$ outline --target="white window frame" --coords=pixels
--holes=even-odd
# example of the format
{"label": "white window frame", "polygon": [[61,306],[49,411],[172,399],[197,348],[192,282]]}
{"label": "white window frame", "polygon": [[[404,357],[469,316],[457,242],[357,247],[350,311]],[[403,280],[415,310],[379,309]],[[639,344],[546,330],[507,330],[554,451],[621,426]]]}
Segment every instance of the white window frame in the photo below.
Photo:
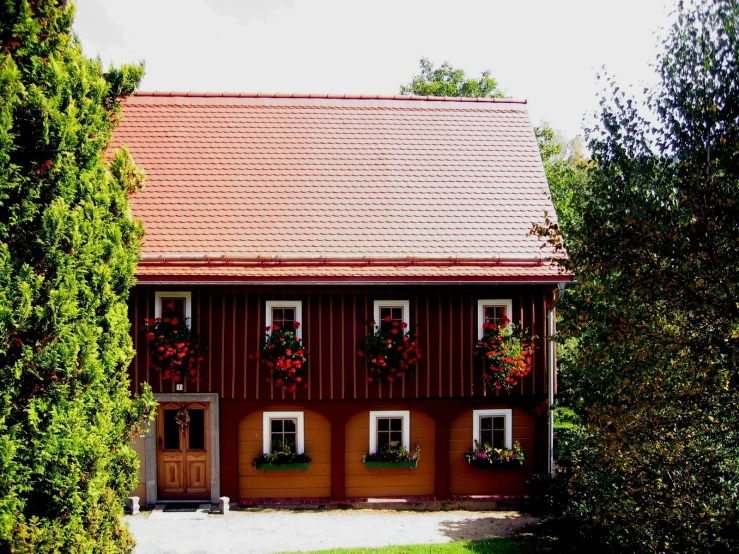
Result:
{"label": "white window frame", "polygon": [[375,324],[377,327],[381,326],[380,315],[380,309],[386,307],[394,308],[398,307],[402,308],[403,312],[402,322],[409,326],[410,324],[410,315],[409,300],[375,300],[373,306],[373,313]]}
{"label": "white window frame", "polygon": [[478,301],[478,339],[482,339],[484,335],[483,329],[484,317],[484,308],[492,306],[502,306],[506,308],[506,316],[511,320],[507,325],[507,329],[510,330],[513,318],[512,315],[512,299],[482,299]]}
{"label": "white window frame", "polygon": [[475,441],[481,444],[480,437],[480,419],[483,417],[498,417],[502,416],[505,418],[504,429],[505,436],[504,441],[504,447],[508,449],[512,449],[512,409],[486,409],[484,410],[473,410],[473,450],[475,447]]}
{"label": "white window frame", "polygon": [[192,316],[192,309],[191,292],[187,291],[155,291],[155,304],[154,317],[158,318],[162,317],[162,300],[165,298],[185,298],[185,322],[188,328],[191,328]]}
{"label": "white window frame", "polygon": [[297,338],[302,340],[302,330],[303,326],[302,315],[302,301],[298,300],[266,300],[265,327],[269,328],[267,334],[271,334],[272,324],[272,308],[295,308],[295,319],[300,325],[295,332]]}
{"label": "white window frame", "polygon": [[263,412],[263,454],[269,454],[271,446],[271,428],[270,421],[273,419],[296,419],[296,454],[303,454],[305,450],[304,435],[304,412],[296,412]]}
{"label": "white window frame", "polygon": [[377,418],[403,418],[402,428],[403,438],[403,446],[410,452],[410,411],[406,410],[397,410],[393,411],[370,411],[369,432],[369,454],[377,454]]}

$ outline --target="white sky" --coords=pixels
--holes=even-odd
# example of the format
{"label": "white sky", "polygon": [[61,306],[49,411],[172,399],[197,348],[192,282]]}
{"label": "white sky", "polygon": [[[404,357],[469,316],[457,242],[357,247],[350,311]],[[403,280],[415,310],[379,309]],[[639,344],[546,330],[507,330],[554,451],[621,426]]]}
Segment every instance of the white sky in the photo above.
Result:
{"label": "white sky", "polygon": [[657,50],[657,34],[666,22],[675,0],[263,0],[77,0],[76,29],[88,57],[99,55],[106,65],[144,60],[147,68],[140,90],[394,94],[417,73],[420,57],[427,57],[437,65],[446,60],[475,77],[488,68],[509,97],[526,99],[533,124],[546,121],[569,137],[582,133],[583,116],[596,110],[600,88],[595,77],[603,66],[624,85],[634,85],[637,92],[653,79],[650,64]]}

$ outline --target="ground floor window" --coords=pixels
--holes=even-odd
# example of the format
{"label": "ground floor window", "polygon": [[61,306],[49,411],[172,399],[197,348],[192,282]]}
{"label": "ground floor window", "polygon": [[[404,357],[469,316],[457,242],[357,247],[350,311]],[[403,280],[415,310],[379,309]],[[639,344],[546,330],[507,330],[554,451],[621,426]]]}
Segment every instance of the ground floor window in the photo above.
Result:
{"label": "ground floor window", "polygon": [[489,410],[473,410],[473,449],[475,440],[481,445],[487,444],[495,448],[512,448],[512,409],[491,409]]}
{"label": "ground floor window", "polygon": [[301,454],[304,452],[304,416],[303,412],[264,412],[263,417],[263,452],[267,454],[277,452],[285,452]]}
{"label": "ground floor window", "polygon": [[410,448],[410,411],[370,411],[370,421],[369,452],[373,454],[385,449],[405,447],[406,449]]}

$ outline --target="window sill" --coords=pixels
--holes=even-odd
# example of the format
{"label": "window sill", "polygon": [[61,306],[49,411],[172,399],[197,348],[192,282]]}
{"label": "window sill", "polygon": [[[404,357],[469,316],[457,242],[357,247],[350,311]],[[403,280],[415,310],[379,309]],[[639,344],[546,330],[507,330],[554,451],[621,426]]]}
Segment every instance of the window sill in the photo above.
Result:
{"label": "window sill", "polygon": [[288,471],[292,470],[297,471],[303,471],[308,469],[310,465],[309,461],[302,463],[273,464],[270,463],[262,464],[255,468],[258,471]]}

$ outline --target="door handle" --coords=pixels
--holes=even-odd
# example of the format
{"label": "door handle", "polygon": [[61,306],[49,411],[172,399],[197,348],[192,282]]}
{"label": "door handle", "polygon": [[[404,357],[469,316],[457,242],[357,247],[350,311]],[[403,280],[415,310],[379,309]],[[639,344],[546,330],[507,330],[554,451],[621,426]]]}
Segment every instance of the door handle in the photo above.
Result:
{"label": "door handle", "polygon": [[159,451],[163,449],[163,442],[162,437],[159,437],[158,442]]}

